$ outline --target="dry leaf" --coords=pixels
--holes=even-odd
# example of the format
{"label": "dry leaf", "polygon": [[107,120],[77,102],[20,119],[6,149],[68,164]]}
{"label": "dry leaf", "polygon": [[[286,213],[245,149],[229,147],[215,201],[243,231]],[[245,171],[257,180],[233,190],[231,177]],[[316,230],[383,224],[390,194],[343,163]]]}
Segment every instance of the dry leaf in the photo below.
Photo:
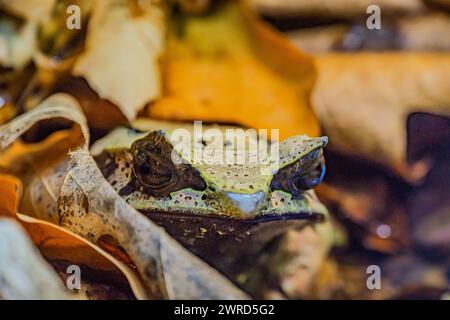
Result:
{"label": "dry leaf", "polygon": [[211,5],[210,0],[176,0],[175,2],[179,5],[181,10],[186,13],[202,13],[206,11],[210,6]]}
{"label": "dry leaf", "polygon": [[83,78],[74,78],[70,77],[65,81],[59,81],[56,85],[55,92],[65,92],[75,97],[81,106],[87,118],[91,132],[100,133],[100,134],[105,133],[120,125],[125,125],[128,121],[117,106],[105,99],[101,99],[97,93],[93,90]]}
{"label": "dry leaf", "polygon": [[57,0],[17,0],[13,1],[7,0],[0,0],[0,9],[3,8],[6,10],[27,20],[40,21],[44,20],[48,18]]}
{"label": "dry leaf", "polygon": [[[355,54],[329,54],[318,57],[319,77],[312,98],[314,108],[326,134],[330,136],[330,148],[348,154],[362,157],[391,168],[408,180],[413,181],[422,177],[428,170],[430,163],[425,159],[409,164],[407,154],[407,135],[406,124],[408,116],[415,112],[423,112],[446,116],[450,115],[450,55],[443,53],[357,53]],[[411,135],[425,135],[421,132],[412,132]]]}
{"label": "dry leaf", "polygon": [[[31,212],[34,217],[58,224],[58,219],[56,203],[59,193],[60,181],[65,173],[65,167],[60,164],[67,159],[67,154],[71,148],[77,148],[81,143],[83,138],[78,127],[74,127],[73,129],[58,131],[52,134],[44,140],[36,143],[25,143],[19,140],[14,142],[10,147],[2,152],[0,156],[0,168],[5,168],[9,173],[19,176],[25,186],[24,195],[20,207],[20,212]],[[31,189],[27,186],[35,186]]]}
{"label": "dry leaf", "polygon": [[277,16],[312,17],[320,18],[324,17],[329,18],[352,18],[365,16],[367,8],[371,5],[378,5],[384,14],[409,13],[409,14],[422,12],[425,7],[424,3],[420,0],[339,0],[341,1],[330,0],[248,0],[250,4],[265,15],[272,16]]}
{"label": "dry leaf", "polygon": [[164,46],[165,26],[163,4],[150,1],[143,1],[137,2],[126,0],[97,1],[92,10],[86,42],[86,49],[76,61],[73,71],[74,75],[84,77],[101,98],[106,99],[117,105],[129,120],[134,119],[138,111],[155,98],[159,96],[161,88],[160,79],[160,70],[158,62]]}
{"label": "dry leaf", "polygon": [[[162,229],[131,207],[120,197],[103,177],[89,153],[82,149],[72,154],[71,168],[61,189],[61,196],[59,200],[61,223],[95,242],[102,235],[112,235],[130,256],[148,284],[152,284],[151,292],[159,298],[163,297],[177,299],[195,298],[200,299],[214,298],[220,299],[245,297],[216,271],[206,266],[197,258],[188,252]],[[113,217],[110,212],[115,212]]]}
{"label": "dry leaf", "polygon": [[445,274],[445,264],[439,263],[433,263],[411,253],[396,256],[386,260],[379,266],[383,270],[383,274],[381,286],[382,290],[371,290],[372,299],[398,299],[403,300],[410,299],[438,299],[448,288],[448,280]]}
{"label": "dry leaf", "polygon": [[[57,170],[56,176],[41,177],[47,192],[39,184],[36,192],[31,191],[30,194],[39,197],[39,191],[58,195],[59,221],[63,226],[95,242],[103,236],[110,236],[123,248],[136,266],[139,273],[145,281],[147,292],[151,297],[180,299],[194,298],[201,299],[214,298],[218,299],[235,298],[246,298],[244,294],[216,271],[188,252],[162,229],[127,204],[113,189],[103,177],[87,149],[89,134],[83,117],[75,100],[63,94],[57,94],[44,101],[41,105],[0,128],[0,147],[5,148],[36,121],[53,116],[64,117],[76,121],[81,127],[86,139],[86,145],[71,154],[71,161],[67,171]],[[31,184],[30,189],[37,187]]]}
{"label": "dry leaf", "polygon": [[328,258],[322,265],[315,278],[312,282],[312,287],[308,293],[308,299],[315,299],[327,300],[332,299],[367,299],[370,291],[366,286],[367,276],[366,270],[367,262],[365,261],[360,261],[357,265],[352,265],[341,263],[338,264],[333,258]]}
{"label": "dry leaf", "polygon": [[37,29],[37,23],[30,21],[19,27],[15,25],[13,21],[6,19],[0,21],[0,65],[4,67],[8,67],[16,69],[20,69],[27,63],[30,61],[37,47],[36,35]]}
{"label": "dry leaf", "polygon": [[21,187],[21,182],[16,178],[12,176],[4,174],[0,174],[0,194],[2,198],[0,202],[0,215],[13,218],[17,211],[19,199],[18,195],[20,191]]}
{"label": "dry leaf", "polygon": [[309,226],[301,230],[289,230],[282,239],[280,246],[284,250],[280,250],[270,257],[270,262],[276,273],[279,278],[280,288],[284,294],[290,298],[306,298],[313,284],[314,279],[322,265],[332,246],[334,241],[333,237],[334,233],[332,225],[328,220],[327,222],[313,226]]}
{"label": "dry leaf", "polygon": [[368,30],[365,21],[357,23],[342,23],[316,27],[305,28],[289,31],[286,34],[296,47],[310,53],[324,53],[330,51],[356,51],[365,50],[372,51],[395,50],[428,51],[445,51],[450,49],[450,39],[447,35],[450,28],[450,18],[449,14],[432,12],[432,13],[416,16],[403,16],[383,19],[383,28],[376,30]]}
{"label": "dry leaf", "polygon": [[426,2],[433,6],[435,6],[436,8],[447,9],[445,10],[450,10],[450,2],[447,0],[426,0]]}
{"label": "dry leaf", "polygon": [[430,171],[423,184],[411,194],[407,201],[407,206],[412,228],[412,235],[415,245],[421,249],[424,253],[445,258],[449,256],[450,252],[450,199],[449,195],[450,185],[450,149],[446,149],[447,153],[440,158]]}
{"label": "dry leaf", "polygon": [[167,54],[164,67],[165,94],[149,107],[149,116],[158,118],[176,120],[199,120],[240,124],[245,126],[266,129],[280,129],[280,140],[296,134],[319,135],[319,126],[309,104],[309,96],[315,77],[315,70],[311,58],[299,52],[275,31],[233,1],[206,16],[197,16],[179,17],[174,20],[169,36]]}
{"label": "dry leaf", "polygon": [[10,300],[15,299],[71,299],[70,295],[64,288],[57,274],[39,254],[26,235],[25,231],[13,220],[0,218],[0,299],[6,299]]}
{"label": "dry leaf", "polygon": [[[125,265],[97,246],[78,236],[71,232],[51,223],[18,213],[19,195],[21,188],[21,184],[18,179],[9,175],[0,175],[0,193],[1,197],[0,208],[0,216],[12,218],[21,223],[23,228],[27,231],[28,235],[44,257],[52,266],[56,264],[67,266],[75,264],[84,268],[82,276],[81,287],[81,291],[77,294],[77,298],[82,298],[97,299],[99,294],[103,297],[114,296],[113,294],[117,291],[130,298],[146,299],[145,291],[138,276],[135,271],[130,269]],[[102,283],[103,287],[95,292],[91,292],[85,287],[89,285],[88,273],[90,269],[109,275],[108,281],[114,284],[121,284],[121,288],[109,287]],[[44,296],[34,298],[44,298]],[[60,298],[64,298],[63,294]],[[25,264],[29,262],[24,261]],[[128,290],[131,288],[132,292]]]}
{"label": "dry leaf", "polygon": [[342,23],[330,25],[296,29],[297,30],[290,30],[285,32],[286,35],[293,44],[298,48],[306,52],[316,54],[331,51],[336,48],[336,44],[343,40],[348,33],[350,28],[349,24]]}
{"label": "dry leaf", "polygon": [[0,299],[70,299],[70,295],[64,288],[57,274],[40,255],[20,225],[13,220],[16,216],[18,201],[18,195],[20,188],[20,181],[12,176],[0,174],[0,193],[1,197],[0,206]]}

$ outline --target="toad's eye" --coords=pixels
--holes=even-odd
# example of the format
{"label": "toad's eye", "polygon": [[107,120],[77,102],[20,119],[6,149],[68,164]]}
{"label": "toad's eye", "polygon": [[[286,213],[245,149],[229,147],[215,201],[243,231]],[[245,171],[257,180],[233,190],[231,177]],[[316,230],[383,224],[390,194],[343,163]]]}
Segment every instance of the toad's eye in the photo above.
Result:
{"label": "toad's eye", "polygon": [[325,174],[326,168],[325,162],[323,157],[319,157],[321,158],[317,158],[311,166],[312,169],[307,171],[301,172],[293,177],[290,182],[290,186],[291,192],[308,190],[313,188],[320,184]]}
{"label": "toad's eye", "polygon": [[304,157],[280,170],[273,178],[271,184],[271,189],[280,189],[289,193],[296,197],[300,196],[303,191],[311,189],[318,185],[322,180],[325,174],[326,168],[325,161],[321,150],[319,149],[310,153]]}
{"label": "toad's eye", "polygon": [[156,196],[165,195],[172,191],[177,184],[178,179],[177,170],[170,158],[171,150],[170,146],[166,145],[162,139],[159,132],[155,132],[146,139],[137,140],[132,146],[131,150],[133,157],[133,172],[137,180],[140,182],[147,193]]}
{"label": "toad's eye", "polygon": [[168,186],[175,177],[175,174],[173,165],[168,164],[166,160],[159,154],[155,152],[156,148],[152,148],[149,150],[136,150],[134,155],[133,170],[136,177],[146,188],[155,189]]}
{"label": "toad's eye", "polygon": [[131,147],[131,151],[133,158],[133,174],[143,191],[152,196],[169,196],[171,192],[186,188],[190,188],[198,190],[204,190],[206,185],[197,170],[186,164],[179,164],[175,165],[172,161],[172,155],[173,147],[165,138],[163,133],[159,131],[155,131],[150,133],[145,137],[134,142]]}

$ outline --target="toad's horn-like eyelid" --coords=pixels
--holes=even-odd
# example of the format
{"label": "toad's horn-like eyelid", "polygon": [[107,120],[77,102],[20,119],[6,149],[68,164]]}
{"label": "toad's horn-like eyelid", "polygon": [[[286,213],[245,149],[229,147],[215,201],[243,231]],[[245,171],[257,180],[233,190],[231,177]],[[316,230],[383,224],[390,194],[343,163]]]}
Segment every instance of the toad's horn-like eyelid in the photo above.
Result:
{"label": "toad's horn-like eyelid", "polygon": [[270,190],[282,190],[290,194],[295,198],[300,198],[303,192],[312,189],[318,185],[324,177],[326,169],[325,162],[323,155],[322,149],[328,142],[328,137],[311,138],[304,136],[293,137],[283,142],[280,147],[280,161],[278,169],[274,175],[270,184]]}
{"label": "toad's horn-like eyelid", "polygon": [[283,168],[305,156],[309,153],[319,148],[324,148],[328,143],[328,137],[324,136],[316,138],[312,138],[308,136],[304,135],[300,135],[289,138],[280,143],[279,150],[280,155],[279,162],[279,169]]}

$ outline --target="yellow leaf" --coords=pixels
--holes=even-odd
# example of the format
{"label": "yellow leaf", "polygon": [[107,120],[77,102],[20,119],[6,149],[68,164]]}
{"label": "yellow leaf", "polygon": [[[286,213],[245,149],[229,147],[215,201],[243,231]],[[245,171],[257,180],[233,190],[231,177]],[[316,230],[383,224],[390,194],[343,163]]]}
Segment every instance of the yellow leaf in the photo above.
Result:
{"label": "yellow leaf", "polygon": [[[146,298],[145,291],[140,283],[139,277],[135,271],[131,270],[121,262],[100,248],[77,235],[69,231],[51,223],[18,213],[19,196],[22,188],[20,180],[10,175],[0,174],[0,218],[5,217],[12,218],[19,222],[26,231],[33,242],[39,249],[42,255],[49,261],[68,261],[72,264],[89,266],[87,267],[104,272],[114,273],[117,278],[125,277],[137,298]],[[48,277],[44,281],[54,281]],[[24,261],[21,263],[29,263],[29,261]],[[67,297],[63,294],[60,298]],[[60,295],[65,292],[59,292]]]}
{"label": "yellow leaf", "polygon": [[283,139],[291,135],[304,134],[316,137],[319,133],[319,126],[309,104],[309,96],[315,77],[315,71],[312,59],[298,51],[285,39],[267,25],[260,21],[248,10],[233,1],[206,16],[177,17],[173,22],[169,38],[164,73],[164,81],[165,91],[163,97],[157,100],[149,109],[149,115],[156,118],[182,120],[199,120],[240,124],[245,126],[264,129],[280,129],[280,138]]}
{"label": "yellow leaf", "polygon": [[0,206],[0,216],[7,216],[14,217],[17,211],[19,198],[18,199],[18,194],[21,187],[20,180],[10,175],[6,175],[0,174],[0,193],[1,197]]}
{"label": "yellow leaf", "polygon": [[7,0],[0,0],[0,8],[3,7],[8,11],[12,13],[28,20],[40,21],[44,20],[48,18],[57,0],[17,0],[13,1]]}
{"label": "yellow leaf", "polygon": [[137,4],[132,1],[126,0],[112,1],[97,1],[92,10],[86,42],[86,49],[76,61],[73,71],[74,75],[84,77],[101,98],[107,99],[118,106],[124,115],[130,120],[134,119],[138,111],[155,98],[159,96],[161,88],[160,81],[160,70],[158,62],[164,46],[165,25],[164,20],[164,12],[161,4],[155,4],[148,1],[141,1]]}

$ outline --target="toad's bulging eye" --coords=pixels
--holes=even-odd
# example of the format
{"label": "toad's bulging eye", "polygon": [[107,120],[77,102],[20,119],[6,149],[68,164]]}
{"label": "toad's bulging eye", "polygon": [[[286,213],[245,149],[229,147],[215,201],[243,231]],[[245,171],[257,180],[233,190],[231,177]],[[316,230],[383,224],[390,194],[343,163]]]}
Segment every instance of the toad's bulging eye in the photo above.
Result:
{"label": "toad's bulging eye", "polygon": [[302,193],[302,192],[313,188],[321,182],[325,174],[326,168],[325,161],[321,149],[317,149],[310,153],[304,157],[280,170],[273,178],[271,184],[271,190],[278,189],[291,193],[295,197],[299,197]]}
{"label": "toad's bulging eye", "polygon": [[146,187],[155,190],[169,186],[176,177],[175,176],[174,167],[169,165],[162,159],[160,155],[156,154],[151,151],[137,150],[134,156],[133,170],[135,175],[140,182]]}
{"label": "toad's bulging eye", "polygon": [[186,164],[175,165],[171,158],[173,147],[165,140],[163,132],[155,131],[145,137],[134,142],[131,148],[131,152],[133,157],[133,173],[145,193],[154,196],[168,196],[172,192],[188,187],[195,189],[202,190],[206,189],[206,184],[195,169]]}
{"label": "toad's bulging eye", "polygon": [[161,134],[157,132],[150,136],[151,139],[139,140],[133,144],[131,149],[133,157],[133,172],[137,180],[140,182],[147,193],[156,196],[164,195],[171,191],[177,183],[178,177],[175,167],[170,158],[169,146],[165,145],[163,140],[157,135]]}
{"label": "toad's bulging eye", "polygon": [[305,191],[313,188],[320,184],[325,174],[326,169],[325,162],[323,157],[317,159],[318,164],[312,169],[308,172],[301,173],[293,177],[293,178],[290,182],[291,189],[295,189],[297,191]]}

